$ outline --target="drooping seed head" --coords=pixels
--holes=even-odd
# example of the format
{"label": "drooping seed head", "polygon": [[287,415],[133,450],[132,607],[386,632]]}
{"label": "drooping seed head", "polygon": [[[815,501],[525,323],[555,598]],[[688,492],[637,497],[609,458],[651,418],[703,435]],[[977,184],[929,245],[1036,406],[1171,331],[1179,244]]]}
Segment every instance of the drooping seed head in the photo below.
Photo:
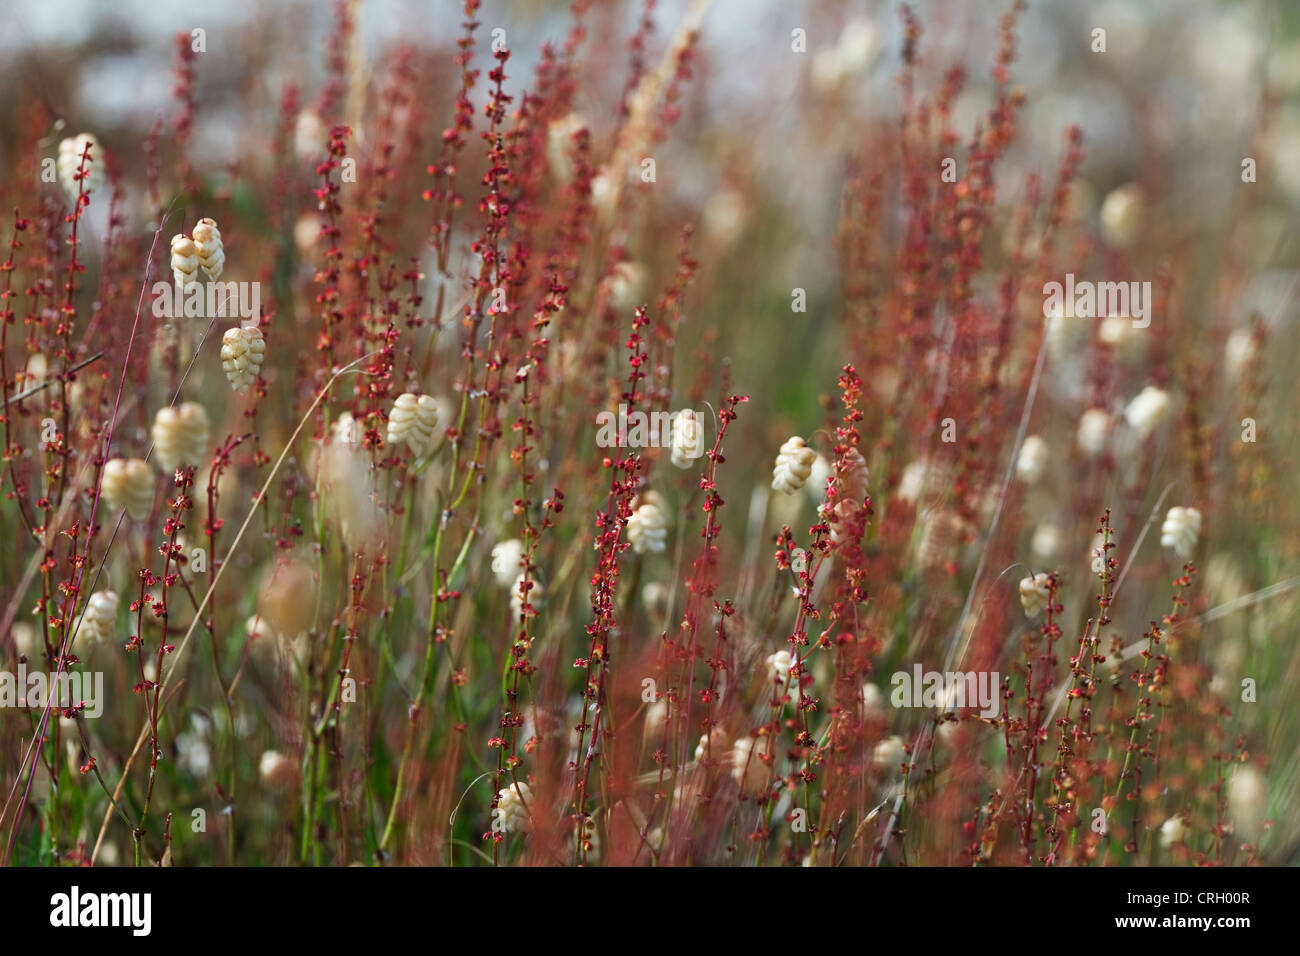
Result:
{"label": "drooping seed head", "polygon": [[222,237],[215,221],[210,218],[203,218],[195,225],[192,234],[198,264],[211,280],[219,279],[224,267],[224,249]]}
{"label": "drooping seed head", "polygon": [[1027,484],[1036,484],[1043,476],[1049,459],[1048,446],[1040,436],[1032,435],[1025,438],[1016,463],[1016,471],[1019,478]]}
{"label": "drooping seed head", "polygon": [[628,519],[626,527],[628,538],[635,553],[639,554],[664,552],[666,548],[667,526],[667,516],[662,499],[657,493],[651,491],[641,494],[633,503],[633,510]]}
{"label": "drooping seed head", "polygon": [[703,432],[699,418],[693,410],[685,409],[676,413],[672,418],[671,461],[674,466],[680,469],[688,469],[697,461],[704,452],[703,441]]}
{"label": "drooping seed head", "polygon": [[1048,574],[1040,572],[1032,577],[1027,577],[1021,580],[1019,584],[1020,599],[1026,616],[1031,618],[1041,613],[1046,609],[1050,594],[1048,583],[1049,579]]}
{"label": "drooping seed head", "polygon": [[1176,815],[1166,820],[1160,829],[1160,840],[1162,847],[1167,849],[1183,841],[1190,830],[1183,819]]}
{"label": "drooping seed head", "polygon": [[198,280],[199,259],[197,247],[192,239],[182,234],[178,234],[171,240],[171,266],[177,287],[184,288]]}
{"label": "drooping seed head", "polygon": [[786,650],[781,650],[767,656],[766,660],[769,682],[784,686],[792,679],[789,673],[794,661],[790,652]]}
{"label": "drooping seed head", "polygon": [[1176,506],[1169,509],[1161,529],[1161,546],[1172,548],[1179,557],[1185,560],[1192,556],[1201,530],[1201,514],[1197,508]]}
{"label": "drooping seed head", "polygon": [[1104,239],[1111,245],[1122,249],[1132,246],[1139,237],[1145,208],[1145,203],[1142,188],[1132,182],[1114,190],[1105,197],[1099,215],[1101,230]]}
{"label": "drooping seed head", "polygon": [[699,761],[708,757],[716,761],[725,753],[724,749],[727,745],[727,735],[721,726],[713,726],[710,731],[699,738],[695,752],[695,760]]}
{"label": "drooping seed head", "polygon": [[105,463],[101,489],[106,505],[114,511],[124,507],[133,521],[144,521],[148,516],[153,504],[155,483],[154,474],[143,459],[112,459]]}
{"label": "drooping seed head", "polygon": [[545,590],[535,571],[527,575],[522,572],[517,575],[511,591],[511,605],[513,616],[518,617],[523,615],[527,606],[530,616],[534,616],[544,607]]}
{"label": "drooping seed head", "polygon": [[1148,384],[1127,406],[1124,413],[1127,422],[1144,440],[1158,427],[1168,414],[1170,403],[1169,393]]}
{"label": "drooping seed head", "polygon": [[817,453],[806,445],[800,436],[792,436],[781,447],[775,464],[771,487],[775,490],[791,496],[802,487],[811,473]]}
{"label": "drooping seed head", "polygon": [[503,833],[517,833],[529,828],[531,821],[531,811],[534,799],[532,792],[528,784],[521,780],[508,786],[498,792],[498,805],[494,812],[494,828]]}
{"label": "drooping seed head", "polygon": [[434,433],[438,420],[438,409],[436,400],[427,394],[418,396],[408,392],[399,396],[390,412],[387,427],[387,440],[389,444],[407,444],[418,458],[424,455],[433,447]]}
{"label": "drooping seed head", "polygon": [[[88,194],[102,188],[104,181],[104,154],[96,137],[89,133],[81,133],[74,137],[66,138],[60,142],[56,164],[59,183],[71,202],[76,202],[79,190]],[[79,185],[76,178],[79,170],[83,168],[83,157],[87,145],[91,148],[84,164],[85,176]]]}
{"label": "drooping seed head", "polygon": [[259,328],[234,327],[224,333],[220,361],[234,391],[244,394],[256,378],[264,361],[266,346],[265,339]]}
{"label": "drooping seed head", "polygon": [[109,589],[93,592],[87,601],[77,635],[89,645],[94,645],[111,642],[116,635],[116,618],[119,605],[118,595]]}
{"label": "drooping seed head", "polygon": [[873,764],[876,770],[882,773],[899,773],[906,756],[906,751],[902,739],[897,735],[892,735],[876,745],[873,752]]}
{"label": "drooping seed head", "polygon": [[516,581],[521,569],[521,562],[525,548],[524,543],[518,539],[506,539],[493,546],[491,553],[491,570],[502,587],[509,587]]}
{"label": "drooping seed head", "polygon": [[1085,411],[1080,418],[1076,438],[1080,450],[1089,457],[1094,457],[1104,450],[1111,427],[1111,416],[1101,408],[1093,408]]}
{"label": "drooping seed head", "polygon": [[208,446],[210,429],[208,417],[202,406],[194,402],[187,402],[175,407],[164,407],[156,414],[151,434],[154,445],[154,457],[163,473],[173,472],[181,464],[201,465],[208,457],[211,450]]}

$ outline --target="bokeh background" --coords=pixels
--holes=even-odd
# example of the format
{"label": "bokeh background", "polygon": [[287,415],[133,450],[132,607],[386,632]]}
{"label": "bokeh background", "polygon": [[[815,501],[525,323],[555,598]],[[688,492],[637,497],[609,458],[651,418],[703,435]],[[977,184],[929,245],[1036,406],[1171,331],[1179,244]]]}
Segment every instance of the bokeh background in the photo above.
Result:
{"label": "bokeh background", "polygon": [[[1259,700],[1237,708],[1232,729],[1267,766],[1266,817],[1275,823],[1266,855],[1273,862],[1300,861],[1300,724],[1292,691],[1300,677],[1295,588],[1300,545],[1300,503],[1291,462],[1300,444],[1293,370],[1300,252],[1291,227],[1300,205],[1300,7],[1285,2],[1060,2],[1030,2],[1019,21],[1011,82],[1027,99],[1002,163],[977,294],[991,296],[1013,248],[1012,222],[1032,175],[1050,183],[1063,158],[1066,129],[1079,127],[1084,153],[1069,200],[1070,231],[1057,250],[1058,272],[1152,280],[1168,289],[1150,334],[1118,358],[1105,405],[1117,416],[1145,382],[1159,381],[1183,409],[1188,385],[1205,375],[1197,409],[1215,430],[1214,460],[1232,471],[1235,422],[1248,413],[1262,424],[1266,476],[1253,501],[1206,500],[1201,661],[1230,688],[1246,675],[1259,682]],[[840,367],[860,358],[844,324],[847,294],[841,249],[846,184],[858,166],[887,168],[897,149],[903,28],[896,3],[716,1],[708,6],[672,133],[653,149],[657,170],[654,200],[628,228],[626,244],[660,286],[673,272],[682,224],[693,224],[698,272],[684,308],[676,381],[722,382],[750,399],[732,435],[721,487],[732,511],[727,531],[734,552],[757,561],[776,522],[762,485],[781,441],[827,427]],[[224,205],[250,224],[267,221],[269,198],[249,184],[266,181],[276,163],[274,133],[286,83],[310,93],[325,83],[334,11],[327,3],[174,3],[17,0],[6,5],[0,48],[0,184],[8,208],[38,186],[14,179],[26,163],[34,106],[53,118],[38,146],[52,156],[61,138],[92,129],[113,158],[125,191],[123,231],[139,240],[156,227],[145,183],[145,145],[156,123],[173,121],[175,36],[202,27],[207,49],[197,58],[192,160],[206,200]],[[1051,484],[1017,502],[1007,523],[1025,559],[1075,569],[1066,590],[1071,615],[1085,616],[1090,529],[1103,507],[1122,512],[1121,540],[1132,540],[1168,480],[1178,480],[1187,428],[1161,436],[1150,483],[1124,469],[1080,479],[1068,454],[1088,380],[1090,346],[1067,338],[1049,360],[1035,431],[1056,444]],[[400,43],[420,50],[420,105],[435,136],[451,115],[456,76],[452,59],[462,14],[456,2],[358,2],[343,114],[360,138],[388,105],[376,82]],[[992,70],[1003,3],[912,3],[923,28],[916,95],[933,94],[952,65],[964,68],[967,85],[953,105],[951,123],[966,139],[982,124],[998,93]],[[573,106],[600,152],[618,132],[628,38],[641,15],[641,3],[600,1],[591,9]],[[512,53],[506,90],[517,95],[529,85],[544,43],[561,44],[570,24],[567,3],[484,2],[479,40],[502,28]],[[1138,564],[1130,587],[1144,599],[1116,611],[1117,627],[1134,639],[1164,606],[1168,567],[1153,559]],[[890,369],[879,345],[860,366],[876,408],[865,425],[867,445],[876,442],[897,383],[917,368]],[[930,439],[918,430],[923,413],[869,463],[889,492]],[[654,3],[650,62],[656,62],[690,4]],[[874,229],[892,249],[908,217],[888,183]],[[1141,193],[1140,218],[1106,222],[1106,200],[1124,188]],[[1269,345],[1243,367],[1241,332],[1258,321]],[[1033,340],[1042,320],[1032,288],[1015,335]],[[455,241],[450,272],[461,276],[473,265],[468,230]],[[918,613],[901,616],[886,657],[897,662]],[[920,575],[906,584],[909,606],[925,605],[933,580]],[[420,259],[431,299],[436,267],[417,241],[400,250]],[[312,238],[307,228],[294,281],[309,285]],[[987,465],[1000,478],[1015,439],[1010,429]],[[813,519],[815,503],[800,498],[783,517],[795,525]],[[103,204],[87,213],[92,242],[107,226]],[[1243,406],[1242,374],[1267,385]],[[309,133],[299,164],[307,170],[319,145]],[[806,30],[806,53],[791,50],[791,30]],[[1242,183],[1244,158],[1255,160],[1258,182]],[[205,763],[177,786],[200,788]],[[790,309],[795,289],[806,291],[806,312]],[[201,741],[210,722],[177,730]],[[1096,28],[1106,30],[1106,52],[1091,49]],[[13,568],[7,565],[0,595],[9,603]],[[267,427],[282,438],[293,425],[282,421]],[[969,554],[952,589],[969,580]]]}

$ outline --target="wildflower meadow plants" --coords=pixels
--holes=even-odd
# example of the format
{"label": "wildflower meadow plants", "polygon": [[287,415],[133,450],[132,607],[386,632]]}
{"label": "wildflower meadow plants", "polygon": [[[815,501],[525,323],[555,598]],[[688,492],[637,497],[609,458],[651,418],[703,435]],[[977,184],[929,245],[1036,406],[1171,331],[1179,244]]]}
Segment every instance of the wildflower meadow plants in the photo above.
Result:
{"label": "wildflower meadow plants", "polygon": [[[1272,226],[1300,197],[1272,157],[1295,124],[1300,70],[1271,59],[1224,151],[1201,156],[1171,118],[1092,159],[1089,127],[1021,38],[1055,30],[1058,67],[1104,77],[1136,124],[1170,109],[1125,32],[1156,28],[1145,20],[1045,22],[1022,5],[874,5],[870,18],[840,18],[839,5],[779,6],[743,25],[735,4],[588,3],[533,21],[509,6],[439,2],[434,33],[372,36],[361,3],[342,2],[317,42],[255,12],[249,36],[197,22],[170,42],[172,98],[153,116],[95,114],[66,88],[38,93],[32,69],[10,84],[0,296],[0,385],[4,393],[0,576],[0,858],[11,865],[1104,866],[1285,864],[1300,854],[1295,598],[1300,512],[1285,459],[1300,445],[1292,382],[1297,255]],[[20,674],[100,688],[93,702],[30,692]]]}

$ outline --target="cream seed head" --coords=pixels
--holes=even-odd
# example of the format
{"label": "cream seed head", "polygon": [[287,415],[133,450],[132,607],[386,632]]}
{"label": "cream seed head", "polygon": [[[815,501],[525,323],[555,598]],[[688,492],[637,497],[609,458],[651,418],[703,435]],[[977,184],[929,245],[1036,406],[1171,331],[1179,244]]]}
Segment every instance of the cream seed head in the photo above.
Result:
{"label": "cream seed head", "polygon": [[495,544],[491,553],[491,570],[502,587],[509,587],[517,581],[525,548],[524,543],[518,539],[508,539]]}
{"label": "cream seed head", "polygon": [[873,752],[873,764],[876,770],[883,773],[891,772],[895,773],[899,772],[906,755],[906,751],[902,739],[897,735],[892,735],[877,744]]}
{"label": "cream seed head", "polygon": [[1026,577],[1019,582],[1019,590],[1020,598],[1026,617],[1032,618],[1041,613],[1046,609],[1050,594],[1048,583],[1048,574],[1040,572],[1031,577]]}
{"label": "cream seed head", "polygon": [[601,222],[607,222],[613,211],[613,203],[618,199],[616,186],[606,168],[600,167],[591,179],[591,202],[594,207]]}
{"label": "cream seed head", "polygon": [[[56,166],[59,183],[71,202],[75,202],[80,191],[89,194],[103,187],[104,179],[104,153],[94,134],[82,133],[74,137],[63,139],[59,145]],[[87,144],[90,148],[89,155],[84,164],[85,176],[79,185],[76,176],[81,168]]]}
{"label": "cream seed head", "polygon": [[1074,314],[1067,314],[1061,304],[1054,304],[1046,308],[1045,320],[1047,324],[1046,334],[1049,357],[1057,363],[1068,361],[1085,341],[1090,327],[1088,319]]}
{"label": "cream seed head", "polygon": [[741,787],[746,794],[752,796],[762,788],[766,778],[767,768],[754,749],[755,739],[749,735],[736,739],[731,751],[731,776]]}
{"label": "cream seed head", "polygon": [[1256,346],[1255,337],[1249,329],[1237,329],[1229,336],[1225,344],[1225,365],[1229,378],[1235,380],[1241,378],[1257,356],[1258,350]]}
{"label": "cream seed head", "polygon": [[387,442],[393,445],[406,443],[418,458],[426,454],[433,448],[435,428],[438,422],[438,409],[436,400],[427,394],[418,396],[408,392],[398,397],[389,415],[387,427]]}
{"label": "cream seed head", "polygon": [[180,405],[179,409],[184,430],[184,452],[186,462],[198,465],[203,463],[210,457],[212,450],[210,446],[210,423],[204,407],[196,402],[185,402]]}
{"label": "cream seed head", "polygon": [[156,415],[151,434],[154,445],[154,455],[159,467],[164,473],[173,472],[181,464],[201,465],[207,458],[210,450],[208,446],[210,427],[207,415],[202,406],[194,402],[187,402],[175,407],[163,407]]}
{"label": "cream seed head", "polygon": [[1160,840],[1162,847],[1167,849],[1183,841],[1187,836],[1188,828],[1184,820],[1179,816],[1174,816],[1166,820],[1160,829]]}
{"label": "cream seed head", "polygon": [[198,280],[199,259],[197,247],[192,239],[182,234],[177,234],[171,241],[171,266],[174,276],[175,282],[178,287],[184,288]]}
{"label": "cream seed head", "polygon": [[245,393],[255,380],[264,361],[266,346],[264,337],[260,329],[256,327],[247,328],[240,326],[229,329],[224,333],[220,355],[223,369],[234,390],[239,393]]}
{"label": "cream seed head", "polygon": [[702,425],[700,419],[692,409],[685,409],[676,413],[672,419],[671,461],[674,466],[680,469],[689,469],[704,454]]}
{"label": "cream seed head", "polygon": [[622,262],[615,266],[605,281],[610,301],[616,309],[627,311],[633,309],[642,304],[647,282],[647,274],[644,267],[635,262]]}
{"label": "cream seed head", "polygon": [[351,450],[361,450],[363,437],[362,432],[350,412],[342,412],[331,426],[330,442],[334,445]]}
{"label": "cream seed head", "polygon": [[792,496],[802,487],[810,475],[817,453],[806,445],[800,436],[792,436],[781,447],[775,464],[771,486],[773,490]]}
{"label": "cream seed head", "polygon": [[541,610],[544,604],[545,589],[535,571],[530,575],[525,575],[522,571],[517,575],[512,586],[510,599],[512,611],[515,617],[522,615],[525,609],[525,604],[531,607],[530,617]]}
{"label": "cream seed head", "polygon": [[296,780],[298,771],[294,761],[289,757],[275,750],[268,750],[263,752],[259,760],[259,776],[263,784],[274,790],[284,790],[292,786]]}
{"label": "cream seed head", "polygon": [[351,547],[374,546],[381,534],[384,521],[375,490],[375,480],[369,455],[363,447],[364,427],[345,411],[332,424],[329,437],[317,454],[316,469],[322,488],[327,512]]}
{"label": "cream seed head", "polygon": [[48,361],[42,353],[34,352],[28,356],[25,368],[17,372],[16,377],[23,386],[30,386],[42,382],[47,378],[49,365]]}
{"label": "cream seed head", "polygon": [[257,617],[261,619],[256,629],[259,635],[271,634],[282,640],[293,640],[313,627],[316,598],[320,591],[318,568],[303,556],[295,555],[281,560],[263,570],[256,606]]}
{"label": "cream seed head", "polygon": [[880,32],[871,20],[860,19],[852,21],[845,26],[836,44],[816,51],[810,69],[810,79],[814,87],[819,93],[828,94],[866,68],[875,56],[881,45]]}
{"label": "cream seed head", "polygon": [[13,624],[10,632],[18,655],[30,659],[36,647],[36,631],[33,625],[24,621],[18,621]]}
{"label": "cream seed head", "polygon": [[529,828],[533,795],[528,784],[522,781],[512,783],[498,792],[498,804],[493,813],[494,819],[493,828],[503,833],[519,833]]}
{"label": "cream seed head", "polygon": [[713,191],[700,211],[705,238],[713,245],[722,249],[730,246],[742,232],[748,220],[748,199],[738,188],[731,186],[724,186]]}
{"label": "cream seed head", "polygon": [[156,414],[151,432],[154,448],[154,458],[161,470],[165,472],[173,471],[180,462],[184,440],[180,409],[170,406],[161,408]]}
{"label": "cream seed head", "polygon": [[655,492],[649,491],[640,495],[633,503],[633,510],[628,519],[626,528],[629,540],[635,553],[639,554],[652,553],[660,553],[666,550],[667,526],[667,516],[662,498]]}
{"label": "cream seed head", "polygon": [[1168,393],[1148,384],[1127,406],[1124,413],[1127,423],[1143,438],[1148,437],[1161,423],[1169,412],[1170,401]]}
{"label": "cream seed head", "polygon": [[648,613],[655,616],[661,616],[665,614],[669,605],[670,592],[668,587],[661,582],[651,581],[642,586],[640,593],[640,599],[643,606]]}
{"label": "cream seed head", "polygon": [[198,264],[211,280],[219,279],[224,267],[224,250],[222,237],[215,221],[205,217],[196,224],[192,232],[192,239],[196,252]]}
{"label": "cream seed head", "polygon": [[1114,347],[1122,347],[1131,336],[1133,330],[1131,317],[1124,315],[1106,315],[1097,328],[1098,341]]}
{"label": "cream seed head", "polygon": [[1113,348],[1120,357],[1126,360],[1131,360],[1140,356],[1143,340],[1139,329],[1135,327],[1133,318],[1127,315],[1107,315],[1098,327],[1098,337],[1099,341]]}
{"label": "cream seed head", "polygon": [[305,664],[306,656],[309,646],[307,634],[304,630],[292,635],[276,631],[270,622],[259,614],[254,614],[245,619],[244,628],[254,656],[264,664],[270,666],[279,666],[286,662],[301,666]]}
{"label": "cream seed head", "polygon": [[1228,811],[1235,832],[1242,839],[1255,842],[1263,831],[1267,813],[1269,796],[1267,782],[1263,774],[1251,764],[1244,764],[1237,768],[1228,785]]}
{"label": "cream seed head", "polygon": [[111,590],[102,590],[93,593],[86,603],[78,634],[89,646],[112,642],[116,632],[116,620],[119,603],[119,596]]}
{"label": "cream seed head", "polygon": [[1085,410],[1079,421],[1076,438],[1078,446],[1085,455],[1092,457],[1099,455],[1105,448],[1111,427],[1111,417],[1106,411],[1096,408]]}
{"label": "cream seed head", "polygon": [[794,662],[790,652],[785,649],[768,656],[766,660],[769,682],[779,684],[783,686],[791,680],[789,672]]}
{"label": "cream seed head", "polygon": [[715,726],[706,734],[700,736],[693,758],[698,762],[706,757],[716,761],[721,759],[727,744],[727,737],[725,732],[721,727]]}
{"label": "cream seed head", "polygon": [[1110,559],[1104,546],[1105,538],[1103,534],[1099,533],[1095,535],[1089,555],[1091,571],[1100,577],[1106,573],[1108,563]]}
{"label": "cream seed head", "polygon": [[1178,556],[1184,560],[1190,558],[1195,549],[1201,528],[1201,514],[1197,508],[1176,506],[1169,509],[1161,529],[1161,546],[1172,548]]}
{"label": "cream seed head", "polygon": [[643,736],[648,740],[662,733],[667,720],[667,701],[662,697],[649,705],[645,712]]}
{"label": "cream seed head", "polygon": [[884,697],[880,690],[875,684],[868,682],[862,685],[862,693],[863,711],[865,715],[876,717],[884,716],[887,712]]}
{"label": "cream seed head", "polygon": [[350,413],[342,412],[330,427],[329,436],[317,447],[313,468],[320,483],[326,512],[352,548],[373,548],[383,533],[383,517],[369,454],[364,448],[365,428]]}
{"label": "cream seed head", "polygon": [[133,521],[142,521],[147,518],[152,508],[155,484],[154,474],[143,459],[112,459],[105,463],[102,481],[102,493],[106,504],[114,511],[124,507]]}
{"label": "cream seed head", "polygon": [[198,777],[206,776],[211,765],[211,752],[209,744],[211,724],[204,716],[192,714],[187,728],[176,736],[177,762],[182,768],[192,775]]}
{"label": "cream seed head", "polygon": [[326,146],[329,130],[324,121],[316,111],[310,108],[304,108],[296,118],[294,133],[294,148],[297,158],[304,163],[318,163]]}
{"label": "cream seed head", "polygon": [[904,468],[895,494],[898,499],[913,504],[917,503],[925,487],[927,475],[927,464],[923,461],[912,461]]}
{"label": "cream seed head", "polygon": [[1133,245],[1140,234],[1145,204],[1141,188],[1133,183],[1129,183],[1114,190],[1105,197],[1099,213],[1101,232],[1107,243],[1118,248],[1127,248]]}
{"label": "cream seed head", "polygon": [[1035,484],[1042,478],[1048,463],[1048,448],[1046,443],[1040,436],[1032,435],[1024,439],[1016,464],[1016,469],[1018,477],[1027,484]]}
{"label": "cream seed head", "polygon": [[581,114],[570,113],[553,121],[548,125],[546,146],[548,163],[553,173],[560,182],[567,183],[572,179],[574,170],[570,156],[573,146],[573,137],[584,128],[588,128],[588,122]]}
{"label": "cream seed head", "polygon": [[259,642],[269,642],[273,639],[274,635],[270,628],[260,615],[255,614],[245,618],[245,631],[250,641]]}

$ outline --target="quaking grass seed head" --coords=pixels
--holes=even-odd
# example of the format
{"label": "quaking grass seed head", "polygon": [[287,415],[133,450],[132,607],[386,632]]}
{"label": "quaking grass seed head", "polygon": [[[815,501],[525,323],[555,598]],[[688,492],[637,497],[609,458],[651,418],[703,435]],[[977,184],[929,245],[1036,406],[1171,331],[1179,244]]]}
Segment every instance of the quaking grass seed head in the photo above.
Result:
{"label": "quaking grass seed head", "polygon": [[198,251],[193,239],[182,234],[178,234],[172,238],[170,247],[171,255],[171,265],[176,285],[183,289],[198,281],[199,258]]}
{"label": "quaking grass seed head", "polygon": [[204,217],[196,224],[192,232],[192,239],[198,264],[211,280],[217,280],[223,272],[225,257],[222,237],[214,219]]}
{"label": "quaking grass seed head", "polygon": [[240,394],[246,392],[256,379],[265,359],[266,343],[260,328],[239,326],[228,330],[224,333],[220,355],[223,369],[233,389]]}
{"label": "quaking grass seed head", "polygon": [[124,507],[131,519],[138,522],[147,519],[153,504],[155,484],[154,473],[143,459],[112,459],[105,463],[101,489],[106,504],[114,511]]}
{"label": "quaking grass seed head", "polygon": [[[104,171],[105,167],[103,150],[95,136],[89,133],[83,133],[64,139],[59,144],[56,166],[59,183],[70,202],[75,201],[80,191],[89,194],[102,189],[105,178]],[[79,184],[77,177],[82,168],[85,174]],[[85,153],[88,145],[89,153]]]}
{"label": "quaking grass seed head", "polygon": [[174,407],[168,406],[161,409],[156,414],[151,434],[154,445],[154,458],[163,473],[170,473],[182,464],[200,465],[205,462],[211,451],[209,447],[210,424],[205,409],[196,402],[186,402]]}
{"label": "quaking grass seed head", "polygon": [[418,458],[426,454],[433,448],[436,427],[438,422],[438,408],[436,400],[428,395],[416,395],[408,392],[398,396],[389,414],[387,426],[387,440],[390,445],[407,444]]}
{"label": "quaking grass seed head", "polygon": [[803,438],[793,435],[781,447],[775,463],[771,485],[772,489],[791,496],[800,489],[810,476],[817,452],[805,445]]}

